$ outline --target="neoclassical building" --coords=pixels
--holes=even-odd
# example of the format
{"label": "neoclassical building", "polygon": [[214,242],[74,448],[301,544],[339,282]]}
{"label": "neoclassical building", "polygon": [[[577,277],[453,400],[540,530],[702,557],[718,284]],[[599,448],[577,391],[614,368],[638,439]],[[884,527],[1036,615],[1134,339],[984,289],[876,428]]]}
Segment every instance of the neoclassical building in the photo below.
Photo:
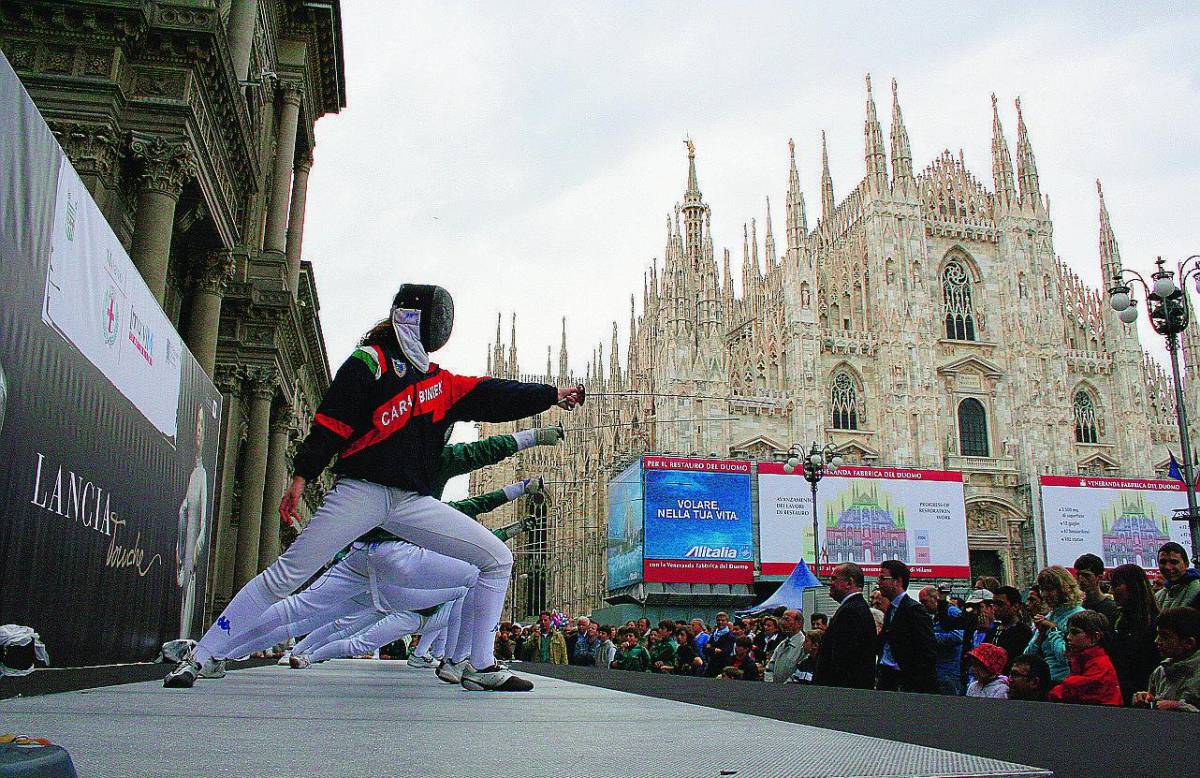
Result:
{"label": "neoclassical building", "polygon": [[219,610],[238,587],[275,559],[281,547],[276,501],[285,487],[291,453],[330,381],[313,272],[302,251],[307,181],[313,162],[314,122],[346,105],[339,0],[117,0],[65,2],[6,0],[0,3],[0,46],[139,270],[192,351],[224,394],[220,475],[207,607]]}
{"label": "neoclassical building", "polygon": [[[963,472],[972,571],[1026,584],[1037,563],[1040,534],[1038,475],[1051,473],[1150,476],[1164,471],[1168,448],[1178,442],[1170,380],[1140,344],[1136,328],[1122,324],[1108,306],[1106,291],[1090,288],[1055,254],[1049,199],[1041,191],[1033,146],[1017,100],[1015,158],[994,96],[991,188],[966,169],[962,158],[945,151],[922,170],[915,169],[894,80],[889,135],[885,139],[868,76],[864,144],[865,174],[845,196],[836,199],[823,136],[819,216],[812,227],[790,140],[783,232],[777,235],[768,200],[762,224],[752,219],[744,229],[739,283],[735,284],[732,252],[714,253],[710,211],[701,194],[694,146],[688,141],[687,187],[668,219],[663,261],[648,268],[640,301],[631,295],[629,338],[621,357],[615,322],[607,356],[599,343],[583,376],[568,374],[565,333],[556,371],[548,359],[543,377],[562,384],[584,382],[595,394],[581,412],[549,414],[567,424],[567,444],[556,450],[534,449],[506,466],[474,475],[473,493],[517,476],[549,471],[560,484],[545,528],[519,546],[513,615],[518,618],[552,605],[584,613],[603,605],[605,561],[606,482],[635,456],[649,452],[779,459],[794,444],[830,441],[850,462],[952,470]],[[1099,264],[1108,280],[1122,263],[1099,183]],[[498,327],[488,366],[497,375],[536,374],[518,362],[515,346],[504,347]],[[1195,323],[1185,339],[1187,357],[1200,353]],[[512,427],[484,424],[481,435]],[[491,519],[506,522],[520,506]]]}

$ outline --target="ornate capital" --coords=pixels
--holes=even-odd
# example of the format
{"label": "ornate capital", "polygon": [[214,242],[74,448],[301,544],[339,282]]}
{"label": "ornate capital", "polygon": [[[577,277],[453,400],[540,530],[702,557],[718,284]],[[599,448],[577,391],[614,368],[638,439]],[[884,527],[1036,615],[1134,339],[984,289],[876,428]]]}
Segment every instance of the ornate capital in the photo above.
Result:
{"label": "ornate capital", "polygon": [[113,182],[113,174],[123,151],[118,133],[111,126],[56,120],[50,120],[49,125],[56,138],[78,173],[82,175],[94,175]]}
{"label": "ornate capital", "polygon": [[223,296],[234,275],[235,261],[231,251],[224,249],[218,249],[202,254],[192,268],[191,280],[194,290],[216,295]]}
{"label": "ornate capital", "polygon": [[280,80],[278,84],[278,89],[281,100],[285,103],[289,103],[299,107],[301,103],[304,92],[302,82],[295,80]]}
{"label": "ornate capital", "polygon": [[293,409],[289,405],[276,408],[271,420],[270,427],[271,434],[284,433],[289,433],[291,430],[295,421],[295,414]]}
{"label": "ornate capital", "polygon": [[214,383],[222,394],[235,395],[240,395],[243,387],[244,376],[240,366],[233,364],[218,364],[215,369]]}
{"label": "ornate capital", "polygon": [[245,384],[247,392],[252,399],[271,399],[275,394],[278,384],[278,374],[274,368],[261,366],[245,368]]}
{"label": "ornate capital", "polygon": [[312,150],[309,149],[305,151],[297,154],[294,163],[294,173],[307,175],[312,169],[314,161]]}
{"label": "ornate capital", "polygon": [[160,192],[174,198],[179,196],[185,183],[196,174],[195,159],[189,143],[185,140],[169,140],[160,136],[131,133],[129,144],[130,151],[133,156],[142,160],[144,164],[140,179],[140,184],[144,191]]}

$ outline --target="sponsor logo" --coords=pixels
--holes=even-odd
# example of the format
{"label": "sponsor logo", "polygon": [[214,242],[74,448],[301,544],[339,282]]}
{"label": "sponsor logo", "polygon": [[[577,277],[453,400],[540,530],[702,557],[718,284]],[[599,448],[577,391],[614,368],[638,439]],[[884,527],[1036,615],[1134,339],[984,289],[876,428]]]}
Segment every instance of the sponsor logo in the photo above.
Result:
{"label": "sponsor logo", "polygon": [[73,243],[77,225],[78,206],[73,197],[72,192],[67,191],[67,203],[65,211],[65,234],[68,241]]}
{"label": "sponsor logo", "polygon": [[228,634],[231,632],[231,624],[226,616],[222,615],[223,616],[219,617],[216,623],[219,628]]}
{"label": "sponsor logo", "polygon": [[153,366],[154,360],[155,333],[148,323],[139,318],[136,311],[131,312],[128,334],[128,338],[149,366]]}
{"label": "sponsor logo", "polygon": [[714,547],[702,545],[694,545],[685,553],[685,558],[694,559],[728,559],[735,560],[739,557],[736,549],[732,547]]}
{"label": "sponsor logo", "polygon": [[106,344],[111,346],[116,342],[121,326],[121,307],[117,297],[117,289],[110,285],[102,293],[100,303],[100,315],[101,333]]}
{"label": "sponsor logo", "polygon": [[168,365],[178,367],[181,353],[179,346],[175,345],[172,339],[168,338],[166,341],[166,347],[165,354]]}

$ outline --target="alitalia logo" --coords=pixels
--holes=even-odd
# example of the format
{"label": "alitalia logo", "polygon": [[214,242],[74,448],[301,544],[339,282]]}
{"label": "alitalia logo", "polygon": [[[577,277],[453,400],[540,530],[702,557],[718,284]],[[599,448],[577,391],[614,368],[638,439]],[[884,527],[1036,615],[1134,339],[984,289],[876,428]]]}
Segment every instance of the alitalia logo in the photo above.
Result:
{"label": "alitalia logo", "polygon": [[685,558],[696,559],[725,559],[736,560],[738,557],[736,548],[730,547],[713,547],[702,545],[694,545],[685,553]]}

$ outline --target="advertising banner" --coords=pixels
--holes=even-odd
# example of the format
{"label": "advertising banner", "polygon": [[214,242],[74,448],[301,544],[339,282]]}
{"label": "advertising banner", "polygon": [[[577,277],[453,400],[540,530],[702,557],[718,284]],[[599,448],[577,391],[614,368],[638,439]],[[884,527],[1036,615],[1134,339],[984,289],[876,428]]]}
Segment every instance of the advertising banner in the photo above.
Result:
{"label": "advertising banner", "polygon": [[1041,476],[1040,481],[1047,560],[1048,564],[1070,567],[1081,554],[1092,553],[1102,558],[1107,569],[1125,564],[1136,564],[1157,576],[1157,549],[1168,541],[1179,542],[1193,557],[1187,522],[1171,520],[1174,510],[1188,507],[1184,483],[1175,480],[1129,479],[1101,477]]}
{"label": "advertising banner", "polygon": [[643,479],[640,458],[610,481],[608,487],[608,521],[607,566],[608,590],[612,591],[642,582],[643,556]]}
{"label": "advertising banner", "polygon": [[[881,561],[896,558],[909,564],[913,578],[964,578],[970,575],[963,486],[961,472],[844,466],[826,475],[819,483],[817,505],[820,552],[819,575],[829,575],[838,563],[852,561],[861,565],[868,576],[877,575]],[[759,528],[762,575],[789,575],[799,558],[810,559],[813,555],[811,486],[800,469],[786,475],[782,463],[759,462]]]}
{"label": "advertising banner", "polygon": [[205,592],[221,409],[220,394],[182,344],[8,64],[0,57],[0,191],[0,506],[0,622],[27,625],[39,632],[56,667],[151,659],[165,640],[199,633]]}
{"label": "advertising banner", "polygon": [[746,584],[753,583],[753,536],[750,491],[751,463],[747,461],[643,456],[645,491],[645,547],[644,580],[648,582]]}

